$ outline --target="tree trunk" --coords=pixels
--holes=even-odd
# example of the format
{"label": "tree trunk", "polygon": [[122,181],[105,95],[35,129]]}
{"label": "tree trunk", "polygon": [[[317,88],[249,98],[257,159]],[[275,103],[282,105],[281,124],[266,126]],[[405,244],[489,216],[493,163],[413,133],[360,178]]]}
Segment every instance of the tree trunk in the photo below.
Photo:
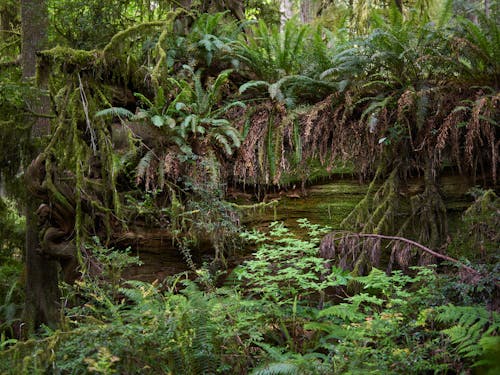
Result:
{"label": "tree trunk", "polygon": [[403,12],[403,5],[402,0],[394,0],[394,2],[396,6],[401,13]]}
{"label": "tree trunk", "polygon": [[281,20],[281,24],[282,28],[284,24],[289,18],[290,20],[293,16],[293,1],[289,0],[281,0],[280,4]]}
{"label": "tree trunk", "polygon": [[[43,323],[55,328],[59,319],[59,302],[60,296],[58,286],[58,277],[59,267],[57,261],[43,257],[39,252],[40,246],[39,238],[38,219],[36,215],[37,208],[40,203],[35,197],[28,194],[26,205],[26,243],[25,256],[26,278],[26,297],[23,315],[23,320],[27,326],[23,331],[25,335],[31,332],[39,325]],[[36,53],[46,47],[47,41],[47,34],[48,14],[45,0],[21,0],[22,49],[21,58],[23,77],[26,81],[36,76]],[[27,121],[33,122],[31,135],[33,139],[50,133],[49,120],[42,118],[28,118]],[[49,102],[47,96],[41,96],[37,102],[26,103],[34,113],[46,113],[49,109]],[[40,89],[45,87],[47,78],[45,72],[40,72],[39,77]],[[37,150],[32,153],[32,160],[36,158]]]}
{"label": "tree trunk", "polygon": [[316,17],[321,6],[321,2],[313,0],[302,0],[300,3],[300,13],[301,21],[304,23],[309,23]]}

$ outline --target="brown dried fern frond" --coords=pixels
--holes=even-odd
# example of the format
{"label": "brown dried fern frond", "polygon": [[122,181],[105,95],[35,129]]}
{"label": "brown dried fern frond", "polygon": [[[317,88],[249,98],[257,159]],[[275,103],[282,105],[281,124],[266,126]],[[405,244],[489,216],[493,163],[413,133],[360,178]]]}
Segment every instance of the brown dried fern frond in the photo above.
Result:
{"label": "brown dried fern frond", "polygon": [[263,145],[268,128],[270,111],[269,105],[264,105],[251,113],[247,121],[249,127],[248,132],[237,153],[233,171],[234,176],[244,182],[251,178],[256,183],[258,176],[258,149],[266,149]]}
{"label": "brown dried fern frond", "polygon": [[[496,129],[499,113],[498,105],[500,102],[500,92],[493,95],[486,95],[480,90],[471,110],[471,117],[468,123],[465,138],[465,158],[466,162],[470,168],[474,168],[474,156],[484,154],[490,159],[492,177],[493,181],[497,181],[497,165],[500,161],[498,151],[499,143],[496,138]],[[486,145],[489,147],[484,147]]]}
{"label": "brown dried fern frond", "polygon": [[455,160],[459,160],[459,149],[458,138],[457,125],[464,120],[464,110],[454,110],[446,117],[437,134],[436,151],[440,154],[445,148],[448,144],[451,144],[451,151],[453,156]]}

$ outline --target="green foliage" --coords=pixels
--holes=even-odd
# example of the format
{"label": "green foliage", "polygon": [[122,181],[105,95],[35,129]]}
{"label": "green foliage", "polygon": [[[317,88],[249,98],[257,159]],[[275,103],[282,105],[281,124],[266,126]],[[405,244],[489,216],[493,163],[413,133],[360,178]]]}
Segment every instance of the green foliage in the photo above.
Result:
{"label": "green foliage", "polygon": [[292,108],[296,106],[298,102],[311,102],[324,98],[327,94],[338,90],[342,91],[342,85],[313,79],[303,75],[284,76],[275,83],[271,83],[264,81],[250,81],[240,86],[239,91],[241,94],[250,89],[255,89],[261,87],[267,89],[270,99],[283,103]]}
{"label": "green foliage", "polygon": [[[449,305],[445,306],[441,306],[436,309],[437,314],[434,319],[438,322],[450,324],[452,326],[441,331],[450,338],[458,354],[464,358],[471,358],[475,359],[487,357],[492,354],[494,350],[492,344],[499,343],[500,325],[500,314],[494,311],[489,311],[484,308],[476,306],[458,306]],[[490,363],[487,361],[479,361],[474,365],[494,365],[498,370],[498,363]]]}
{"label": "green foliage", "polygon": [[[161,129],[167,142],[177,145],[180,151],[188,158],[193,158],[193,147],[208,142],[215,147],[219,147],[228,155],[232,155],[233,149],[240,146],[240,136],[237,130],[233,128],[228,120],[221,116],[231,108],[237,106],[245,106],[240,101],[234,101],[219,107],[223,89],[232,70],[226,70],[220,73],[211,84],[204,87],[201,80],[201,71],[194,72],[187,64],[184,68],[192,80],[192,82],[182,79],[178,80],[174,78],[169,78],[169,87],[178,93],[172,98],[165,95],[164,89],[160,87],[153,102],[141,94],[136,94],[142,103],[149,107],[145,109],[140,109],[136,115],[124,108],[113,107],[96,112],[96,117],[107,116],[118,116],[125,117],[131,120],[147,120],[152,125]],[[142,159],[144,165],[148,160]],[[146,164],[140,170],[145,169]]]}
{"label": "green foliage", "polygon": [[497,229],[500,224],[500,217],[498,213],[500,208],[500,200],[493,190],[472,189],[470,193],[474,197],[474,201],[461,216],[461,230],[451,245],[451,250],[469,258],[470,259],[489,263],[490,257],[494,257],[497,250],[500,239],[499,234]]}
{"label": "green foliage", "polygon": [[153,3],[141,1],[110,0],[105,1],[60,0],[48,2],[51,16],[50,32],[53,43],[66,44],[73,48],[91,50],[105,46],[112,37],[120,31],[136,23],[155,20],[165,15],[170,9],[163,1],[158,2],[155,7],[151,7]]}
{"label": "green foliage", "polygon": [[[377,269],[362,277],[348,276],[318,257],[318,241],[327,229],[301,220],[300,225],[310,233],[307,240],[299,240],[281,224],[274,223],[267,234],[256,232],[243,234],[244,238],[260,245],[253,259],[245,262],[234,271],[238,280],[233,290],[213,285],[201,292],[198,284],[207,287],[206,269],[197,270],[199,278],[192,282],[184,274],[165,280],[162,284],[123,280],[114,276],[134,259],[96,245],[91,250],[101,262],[103,273],[92,274],[90,268],[84,278],[66,289],[64,319],[61,330],[45,332],[45,337],[19,343],[0,353],[0,368],[6,373],[43,373],[49,369],[63,373],[114,373],[233,374],[315,374],[374,373],[387,374],[459,371],[475,366],[494,371],[494,357],[500,324],[498,314],[479,305],[463,306],[448,304],[441,295],[442,281],[433,268],[413,268],[410,275],[398,271],[389,275]],[[115,288],[107,285],[114,278]]]}
{"label": "green foliage", "polygon": [[9,339],[14,339],[19,335],[16,331],[16,327],[19,323],[19,318],[22,305],[23,294],[21,274],[22,270],[22,249],[24,248],[25,232],[25,219],[17,211],[15,204],[11,201],[0,196],[0,339],[0,345],[2,349],[12,343]]}
{"label": "green foliage", "polygon": [[0,259],[10,258],[24,246],[25,234],[25,218],[19,213],[19,209],[13,201],[9,199],[0,196]]}
{"label": "green foliage", "polygon": [[277,26],[269,26],[261,20],[251,27],[251,33],[246,36],[246,40],[241,40],[235,48],[235,57],[239,59],[251,73],[254,79],[264,80],[268,82],[275,82],[285,76],[298,74],[301,70],[300,62],[305,46],[305,37],[307,30],[307,26],[301,25],[296,21],[290,20],[285,23],[283,32],[282,34]]}
{"label": "green foliage", "polygon": [[[402,211],[410,206],[414,215],[396,230],[404,230],[423,222],[423,231],[414,235],[437,245],[437,232],[444,237],[443,206],[436,181],[445,161],[466,159],[472,175],[491,167],[494,182],[498,159],[495,120],[498,116],[498,24],[493,16],[450,23],[450,1],[433,24],[422,0],[402,14],[393,7],[382,9],[380,1],[357,1],[351,19],[341,21],[351,29],[330,31],[289,21],[281,29],[261,19],[244,33],[221,13],[200,15],[188,29],[175,30],[192,15],[170,14],[178,20],[160,21],[175,3],[146,2],[52,0],[51,40],[84,49],[105,48],[101,51],[77,51],[62,47],[40,53],[42,66],[50,67],[50,93],[55,115],[42,184],[66,181],[77,208],[76,236],[105,232],[132,222],[169,230],[193,269],[190,248],[200,232],[211,240],[216,260],[223,260],[229,242],[236,248],[237,218],[222,198],[225,180],[239,181],[229,164],[243,140],[239,129],[246,128],[245,164],[264,171],[266,185],[279,185],[281,171],[287,171],[290,153],[307,179],[307,156],[322,160],[344,157],[359,162],[360,175],[369,176],[380,166],[364,203],[368,217],[357,211],[353,216],[364,229],[382,232],[400,222]],[[199,278],[195,283],[186,281],[181,292],[178,280],[160,285],[122,280],[125,268],[137,260],[104,248],[98,243],[86,248],[84,278],[66,289],[61,329],[15,344],[13,329],[20,300],[19,263],[11,257],[21,245],[21,225],[0,203],[1,255],[9,259],[0,269],[0,303],[1,335],[0,371],[8,373],[218,373],[293,374],[462,372],[474,365],[493,368],[498,340],[498,316],[484,308],[497,297],[498,266],[482,267],[485,277],[474,284],[445,280],[426,267],[388,274],[374,268],[367,276],[349,275],[318,255],[319,238],[329,230],[301,221],[308,238],[298,238],[277,222],[265,233],[244,233],[243,238],[258,245],[254,256],[235,269],[235,289],[217,288],[217,262],[197,271]],[[1,47],[2,51],[0,79],[1,182],[11,182],[27,163],[29,130],[24,117],[25,99],[37,93],[28,83],[20,83],[20,70],[7,59],[19,53],[19,37]],[[473,248],[492,253],[497,239],[498,199],[491,192],[464,215],[475,238]],[[124,127],[150,131],[141,141],[130,135],[130,149],[119,155],[112,150],[108,124],[103,121],[111,116],[123,120]],[[243,126],[236,125],[243,103],[235,98],[239,94],[252,101],[263,95],[271,99]],[[424,174],[424,192],[403,203],[404,177]],[[54,187],[48,203],[74,206]],[[128,90],[137,91],[135,104],[109,93],[114,90],[126,97]],[[289,112],[298,105],[320,102],[317,107]],[[367,35],[352,38],[352,31],[361,32],[361,24],[367,25]],[[103,165],[96,171],[89,161],[91,157]],[[86,115],[106,106],[92,120]],[[144,196],[131,180],[146,187]],[[248,7],[264,9],[264,5],[252,2]],[[130,206],[119,212],[122,198]],[[370,14],[369,4],[378,8]],[[108,84],[119,87],[105,91]],[[388,179],[378,188],[379,179]]]}
{"label": "green foliage", "polygon": [[295,236],[281,223],[275,222],[271,224],[269,233],[265,235],[254,232],[242,233],[242,237],[249,241],[257,241],[259,245],[254,259],[247,261],[234,271],[239,280],[243,282],[246,291],[264,300],[268,300],[279,305],[287,305],[292,304],[294,300],[323,292],[327,288],[347,284],[348,276],[340,270],[332,273],[328,272],[325,261],[317,256],[317,248],[321,234],[325,234],[329,230],[310,223],[304,219],[298,225],[309,233],[309,239],[300,239]]}
{"label": "green foliage", "polygon": [[20,82],[20,71],[16,69],[8,71],[0,71],[0,111],[3,115],[0,119],[0,148],[2,151],[0,154],[0,183],[7,191],[13,195],[21,196],[24,192],[23,186],[20,182],[18,177],[19,169],[25,167],[28,162],[26,157],[30,154],[31,146],[29,139],[30,128],[31,122],[26,120],[25,116],[28,114],[25,107],[24,99],[33,99],[38,92],[28,84]]}
{"label": "green foliage", "polygon": [[294,353],[283,348],[274,347],[264,344],[258,345],[264,349],[268,358],[267,363],[259,366],[251,371],[250,375],[297,375],[302,374],[307,375],[312,374],[316,375],[325,374],[329,374],[331,370],[326,362],[327,360],[327,356],[319,353],[308,353],[303,355],[299,353]]}
{"label": "green foliage", "polygon": [[219,63],[229,59],[232,49],[234,43],[240,30],[235,23],[224,19],[225,13],[205,13],[198,16],[189,33],[186,37],[186,41],[188,44],[187,51],[187,57],[191,59],[194,57],[198,61],[192,62],[190,59],[190,65],[197,67],[208,67],[215,63]]}
{"label": "green foliage", "polygon": [[500,80],[500,53],[497,47],[500,43],[500,28],[498,24],[498,7],[494,7],[493,12],[488,18],[483,13],[478,13],[478,24],[466,18],[460,19],[458,34],[452,42],[453,44],[452,49],[458,60],[458,68],[460,72],[465,78],[477,85],[489,85],[493,87],[498,87]]}

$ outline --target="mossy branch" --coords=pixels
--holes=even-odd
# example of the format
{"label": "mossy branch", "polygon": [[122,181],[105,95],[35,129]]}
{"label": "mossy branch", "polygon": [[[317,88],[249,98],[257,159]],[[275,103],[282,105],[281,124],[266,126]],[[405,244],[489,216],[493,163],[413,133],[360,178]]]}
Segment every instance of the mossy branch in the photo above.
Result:
{"label": "mossy branch", "polygon": [[279,200],[278,199],[274,199],[269,202],[261,202],[254,204],[246,205],[242,205],[234,203],[229,203],[230,206],[240,210],[245,210],[261,208],[270,207],[275,207],[279,204]]}
{"label": "mossy branch", "polygon": [[144,31],[153,28],[166,26],[170,24],[174,19],[182,13],[186,13],[186,10],[182,8],[177,8],[177,9],[168,13],[165,20],[159,21],[153,21],[147,22],[132,26],[123,31],[119,32],[113,36],[108,44],[104,47],[102,51],[105,56],[109,54],[112,51],[116,49],[117,45],[123,41],[126,38],[132,35],[139,34]]}
{"label": "mossy branch", "polygon": [[90,51],[74,49],[67,47],[58,46],[51,49],[38,52],[38,56],[41,60],[39,64],[38,69],[42,66],[52,66],[56,65],[65,67],[66,70],[71,71],[82,71],[96,66],[102,59],[102,52],[98,50],[92,50]]}

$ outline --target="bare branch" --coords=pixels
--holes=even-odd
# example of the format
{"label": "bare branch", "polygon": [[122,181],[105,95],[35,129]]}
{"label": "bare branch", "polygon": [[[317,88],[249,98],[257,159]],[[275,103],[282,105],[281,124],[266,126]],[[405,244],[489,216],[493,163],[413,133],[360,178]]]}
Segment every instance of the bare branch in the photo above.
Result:
{"label": "bare branch", "polygon": [[360,237],[369,238],[387,239],[387,240],[403,242],[415,247],[436,257],[453,263],[463,268],[471,273],[476,275],[480,275],[480,272],[464,264],[458,260],[430,249],[422,244],[406,238],[398,236],[394,236],[375,234],[363,233],[341,232],[337,232],[341,238],[355,237],[360,238]]}

